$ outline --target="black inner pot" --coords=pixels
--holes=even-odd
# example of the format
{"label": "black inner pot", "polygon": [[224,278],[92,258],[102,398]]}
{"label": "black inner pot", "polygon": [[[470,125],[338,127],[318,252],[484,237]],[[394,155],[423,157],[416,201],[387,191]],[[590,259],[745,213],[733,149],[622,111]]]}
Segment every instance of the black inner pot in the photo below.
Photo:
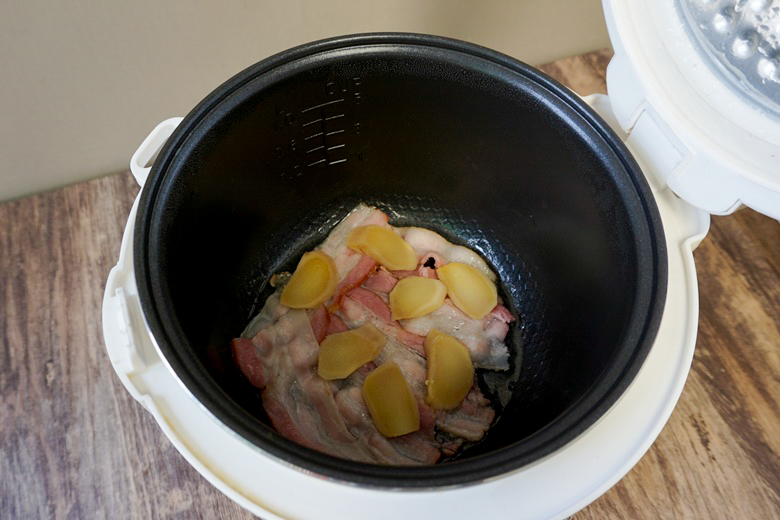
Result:
{"label": "black inner pot", "polygon": [[[559,449],[596,421],[626,389],[649,351],[660,320],[666,287],[666,256],[660,219],[645,179],[620,141],[582,101],[539,71],[500,54],[462,42],[421,35],[379,34],[343,37],[302,46],[260,62],[219,87],[187,116],[158,156],[143,192],[135,230],[135,269],[144,314],[163,355],[182,382],[215,417],[256,446],[307,471],[365,485],[422,488],[475,482],[515,469]],[[271,274],[294,265],[299,255],[322,240],[332,226],[360,201],[381,206],[397,225],[424,225],[481,252],[500,276],[508,306],[520,319],[509,335],[513,345],[522,345],[522,356],[512,356],[517,377],[487,376],[508,400],[485,440],[455,460],[424,467],[391,467],[352,462],[318,453],[281,438],[268,424],[257,393],[237,371],[228,346],[263,304]]]}

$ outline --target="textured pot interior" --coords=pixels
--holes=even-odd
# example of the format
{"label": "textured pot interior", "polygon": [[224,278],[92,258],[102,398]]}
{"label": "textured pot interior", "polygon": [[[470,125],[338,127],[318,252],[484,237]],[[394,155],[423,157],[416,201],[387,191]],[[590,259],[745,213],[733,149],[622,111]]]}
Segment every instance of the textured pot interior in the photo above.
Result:
{"label": "textured pot interior", "polygon": [[[652,344],[661,313],[666,281],[666,259],[659,219],[650,192],[632,159],[611,132],[575,97],[537,71],[501,55],[459,42],[414,35],[363,35],[316,43],[270,58],[236,76],[204,100],[182,123],[157,159],[142,196],[135,236],[135,268],[145,316],[164,356],[185,386],[221,421],[260,448],[309,471],[364,484],[397,487],[427,487],[473,482],[522,466],[568,443],[604,413],[631,381]],[[512,359],[515,376],[487,375],[485,379],[511,397],[485,440],[452,462],[419,468],[393,468],[348,462],[314,452],[283,439],[268,426],[258,395],[233,366],[229,344],[261,307],[271,273],[293,266],[297,255],[316,244],[360,200],[386,209],[395,225],[424,225],[480,251],[500,275],[507,304],[520,319],[509,335],[511,344],[523,351]]]}

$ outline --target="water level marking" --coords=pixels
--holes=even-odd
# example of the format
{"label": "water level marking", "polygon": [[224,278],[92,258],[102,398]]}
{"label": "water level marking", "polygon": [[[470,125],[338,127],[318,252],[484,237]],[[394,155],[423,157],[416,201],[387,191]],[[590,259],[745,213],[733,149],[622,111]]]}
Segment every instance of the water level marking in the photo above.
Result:
{"label": "water level marking", "polygon": [[300,111],[302,114],[313,110],[320,109],[329,105],[331,105],[343,102],[345,100],[342,98],[340,99],[334,100],[322,103],[308,108]]}

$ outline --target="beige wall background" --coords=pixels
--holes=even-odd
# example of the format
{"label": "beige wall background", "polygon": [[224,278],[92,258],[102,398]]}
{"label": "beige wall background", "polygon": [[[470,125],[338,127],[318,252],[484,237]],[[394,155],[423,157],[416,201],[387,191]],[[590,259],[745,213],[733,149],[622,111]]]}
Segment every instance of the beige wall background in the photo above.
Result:
{"label": "beige wall background", "polygon": [[161,119],[186,114],[199,100],[232,75],[267,56],[298,44],[326,37],[357,32],[382,31],[422,32],[457,38],[487,46],[534,65],[610,45],[599,0],[253,0],[200,1],[196,0],[69,1],[11,0],[0,2],[0,200],[5,200],[126,169],[136,147]]}

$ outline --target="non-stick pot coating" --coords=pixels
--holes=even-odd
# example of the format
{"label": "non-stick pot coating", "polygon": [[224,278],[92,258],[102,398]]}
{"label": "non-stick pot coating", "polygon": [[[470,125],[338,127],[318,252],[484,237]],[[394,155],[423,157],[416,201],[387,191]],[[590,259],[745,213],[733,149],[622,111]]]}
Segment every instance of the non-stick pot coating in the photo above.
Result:
{"label": "non-stick pot coating", "polygon": [[[429,36],[384,34],[346,37],[302,46],[261,62],[223,84],[188,115],[161,152],[143,191],[135,233],[135,269],[145,317],[163,354],[177,376],[216,418],[260,448],[305,470],[362,484],[397,487],[428,487],[474,482],[520,467],[567,444],[603,414],[629,384],[651,347],[660,318],[666,285],[666,258],[660,221],[649,188],[623,145],[578,98],[538,71],[502,55],[464,43]],[[500,275],[504,299],[519,319],[510,333],[511,345],[522,346],[522,356],[512,356],[518,377],[486,375],[508,402],[485,440],[455,460],[432,466],[405,468],[354,463],[314,452],[280,437],[268,424],[256,390],[237,372],[228,346],[263,304],[271,273],[294,266],[298,256],[324,238],[330,228],[361,200],[387,210],[393,224],[426,226],[481,252]]]}

